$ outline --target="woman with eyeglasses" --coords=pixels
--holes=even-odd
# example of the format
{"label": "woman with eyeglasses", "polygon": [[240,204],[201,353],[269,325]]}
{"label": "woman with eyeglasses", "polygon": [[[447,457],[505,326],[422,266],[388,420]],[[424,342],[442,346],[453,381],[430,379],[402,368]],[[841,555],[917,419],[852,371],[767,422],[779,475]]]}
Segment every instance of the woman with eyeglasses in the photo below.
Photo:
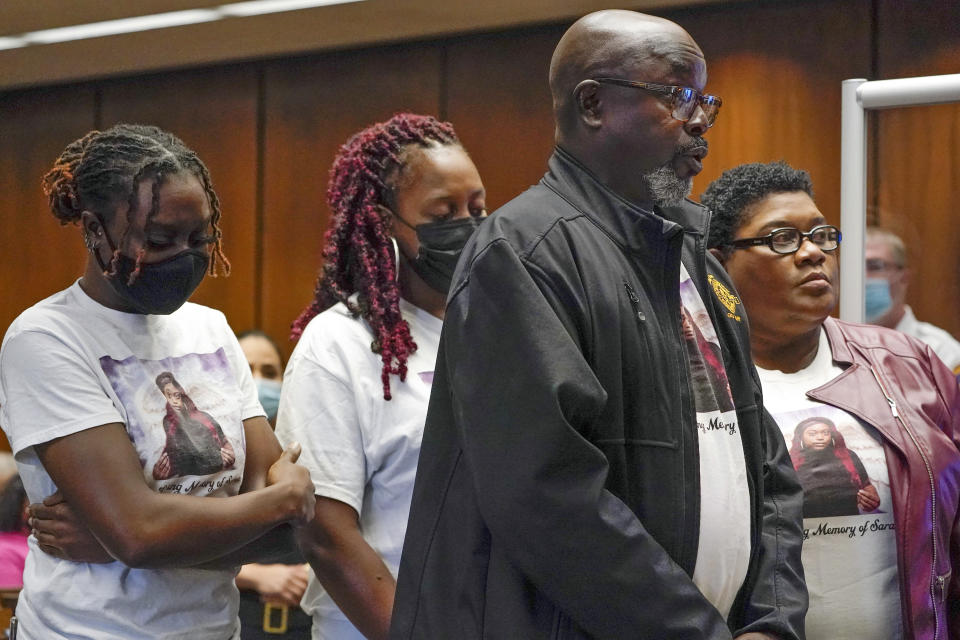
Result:
{"label": "woman with eyeglasses", "polygon": [[[804,512],[805,539],[802,556],[811,603],[806,620],[807,638],[836,640],[869,638],[960,639],[960,393],[953,375],[927,346],[903,334],[880,327],[843,322],[829,317],[837,302],[839,230],[827,223],[813,200],[809,174],[780,163],[742,165],[728,171],[708,187],[701,200],[714,212],[708,245],[732,277],[750,319],[752,356],[763,384],[764,404],[788,439],[800,433],[791,452],[805,487],[824,484],[839,474],[874,487],[858,498],[855,513],[842,511],[838,493],[833,506],[818,503],[818,513]],[[851,463],[844,466],[836,452],[836,430]],[[860,460],[864,474],[853,463]]]}

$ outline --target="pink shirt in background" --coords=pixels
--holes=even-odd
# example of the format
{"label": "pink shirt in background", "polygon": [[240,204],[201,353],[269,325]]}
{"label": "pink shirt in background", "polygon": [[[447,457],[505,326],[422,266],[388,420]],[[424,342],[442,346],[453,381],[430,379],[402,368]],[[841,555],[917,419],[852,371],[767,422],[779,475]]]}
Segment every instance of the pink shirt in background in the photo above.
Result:
{"label": "pink shirt in background", "polygon": [[23,584],[23,576],[25,560],[28,550],[27,533],[0,532],[0,589],[15,588],[21,588]]}

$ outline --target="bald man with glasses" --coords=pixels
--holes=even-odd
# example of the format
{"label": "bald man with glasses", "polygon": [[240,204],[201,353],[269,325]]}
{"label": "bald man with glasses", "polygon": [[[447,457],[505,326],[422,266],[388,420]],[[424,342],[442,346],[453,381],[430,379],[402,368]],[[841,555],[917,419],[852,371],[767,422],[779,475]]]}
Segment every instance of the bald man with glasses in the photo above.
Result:
{"label": "bald man with glasses", "polygon": [[722,100],[705,92],[706,64],[697,43],[674,22],[628,11],[601,11],[578,20],[559,41],[549,68],[558,143],[543,180],[492,215],[465,249],[451,287],[399,575],[391,638],[569,638],[802,639],[806,594],[799,565],[801,494],[782,436],[762,408],[759,386],[750,359],[746,319],[731,282],[705,248],[709,212],[685,198],[707,152],[706,133],[716,121]]}

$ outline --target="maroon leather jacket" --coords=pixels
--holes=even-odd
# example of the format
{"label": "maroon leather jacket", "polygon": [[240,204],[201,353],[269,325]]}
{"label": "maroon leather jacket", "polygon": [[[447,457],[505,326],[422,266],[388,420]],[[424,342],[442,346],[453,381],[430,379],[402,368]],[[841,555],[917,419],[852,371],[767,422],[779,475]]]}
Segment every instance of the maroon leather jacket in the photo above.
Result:
{"label": "maroon leather jacket", "polygon": [[810,398],[846,410],[877,429],[882,436],[890,480],[895,524],[904,637],[913,640],[960,640],[960,467],[960,389],[954,376],[926,345],[904,334],[876,326],[848,323],[829,318],[824,323],[834,362],[845,371],[832,381],[807,393]]}

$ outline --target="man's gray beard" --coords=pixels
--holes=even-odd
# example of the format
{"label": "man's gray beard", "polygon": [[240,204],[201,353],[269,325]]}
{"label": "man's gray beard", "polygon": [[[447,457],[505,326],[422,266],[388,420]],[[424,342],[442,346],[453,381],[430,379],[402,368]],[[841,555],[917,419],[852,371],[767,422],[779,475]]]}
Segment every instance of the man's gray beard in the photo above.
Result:
{"label": "man's gray beard", "polygon": [[675,206],[681,203],[692,191],[692,178],[683,179],[679,177],[672,165],[672,161],[640,177],[645,182],[649,196],[654,205],[662,207]]}

